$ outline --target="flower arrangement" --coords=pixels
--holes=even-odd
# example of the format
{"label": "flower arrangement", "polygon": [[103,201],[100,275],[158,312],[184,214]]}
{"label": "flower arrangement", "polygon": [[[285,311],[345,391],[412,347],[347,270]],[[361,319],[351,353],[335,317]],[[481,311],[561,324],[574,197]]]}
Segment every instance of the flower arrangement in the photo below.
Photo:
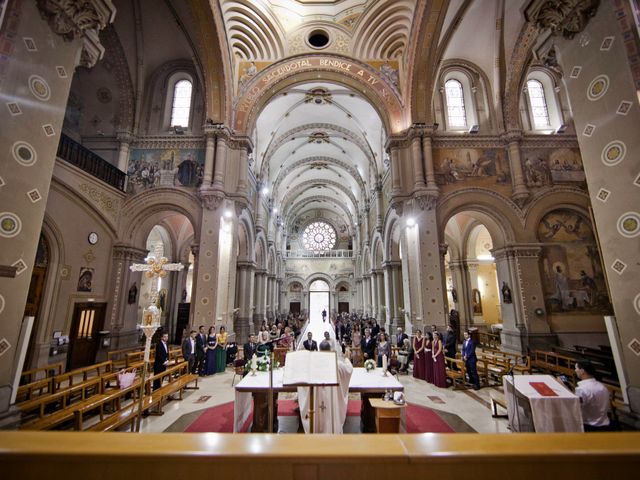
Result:
{"label": "flower arrangement", "polygon": [[269,370],[270,359],[268,355],[262,355],[264,356],[259,356],[257,359],[257,371],[265,372]]}
{"label": "flower arrangement", "polygon": [[376,369],[376,362],[372,359],[371,359],[364,361],[364,367],[367,372],[369,372]]}

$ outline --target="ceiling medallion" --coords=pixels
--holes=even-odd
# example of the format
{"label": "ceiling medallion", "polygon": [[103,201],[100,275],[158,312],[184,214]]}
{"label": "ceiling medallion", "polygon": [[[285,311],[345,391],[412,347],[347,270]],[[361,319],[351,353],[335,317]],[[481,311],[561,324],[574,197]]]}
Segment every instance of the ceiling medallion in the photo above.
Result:
{"label": "ceiling medallion", "polygon": [[332,97],[331,93],[327,90],[323,88],[314,88],[305,94],[304,103],[314,103],[318,105],[327,104],[332,104]]}
{"label": "ceiling medallion", "polygon": [[325,132],[315,132],[309,135],[308,143],[314,143],[314,142],[319,144],[324,143],[330,143],[329,139],[329,135]]}

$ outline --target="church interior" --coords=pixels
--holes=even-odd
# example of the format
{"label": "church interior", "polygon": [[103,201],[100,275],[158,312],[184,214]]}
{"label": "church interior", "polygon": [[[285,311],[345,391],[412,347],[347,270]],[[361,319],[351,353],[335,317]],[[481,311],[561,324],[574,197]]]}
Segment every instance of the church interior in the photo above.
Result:
{"label": "church interior", "polygon": [[[159,478],[218,473],[234,477],[322,478],[353,473],[357,477],[428,474],[457,479],[473,468],[478,478],[494,478],[501,464],[523,479],[551,473],[584,480],[640,468],[640,189],[640,2],[625,0],[0,0],[0,267],[0,465],[7,473],[41,478],[65,466],[71,479],[108,468],[111,476],[150,473]],[[583,398],[576,396],[588,362],[606,391],[608,432],[589,433]],[[335,381],[321,383],[321,365],[301,385],[288,378],[303,350],[324,349],[336,351]]]}

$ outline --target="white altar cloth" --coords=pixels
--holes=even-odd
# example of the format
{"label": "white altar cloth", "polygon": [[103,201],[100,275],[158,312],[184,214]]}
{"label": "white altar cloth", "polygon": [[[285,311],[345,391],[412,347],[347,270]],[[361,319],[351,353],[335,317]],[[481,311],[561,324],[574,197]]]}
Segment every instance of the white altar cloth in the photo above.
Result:
{"label": "white altar cloth", "polygon": [[[516,375],[503,377],[504,392],[508,408],[509,424],[513,431],[558,432],[583,432],[582,417],[579,398],[568,390],[551,375]],[[531,386],[530,382],[540,382],[546,384],[557,396],[544,396]],[[516,414],[514,403],[513,383],[515,383],[518,410]]]}
{"label": "white altar cloth", "polygon": [[[256,372],[255,377],[248,373],[235,387],[234,420],[234,432],[240,432],[252,412],[252,392],[266,392],[269,387],[269,381],[268,372]],[[389,374],[385,377],[381,368],[368,372],[363,368],[354,368],[350,381],[349,392],[383,393],[387,390],[396,391],[403,391],[404,387],[393,375]],[[296,387],[283,387],[283,380],[284,368],[274,370],[273,381],[274,394],[287,391],[296,392]]]}

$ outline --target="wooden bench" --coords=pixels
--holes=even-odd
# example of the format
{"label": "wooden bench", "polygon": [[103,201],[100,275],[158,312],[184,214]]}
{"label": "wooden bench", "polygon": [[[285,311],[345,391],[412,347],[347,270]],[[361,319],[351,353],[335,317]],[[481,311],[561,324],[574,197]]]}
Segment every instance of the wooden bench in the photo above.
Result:
{"label": "wooden bench", "polygon": [[531,351],[531,367],[538,369],[546,373],[566,375],[572,379],[575,384],[575,359],[552,352],[548,352],[537,350]]}
{"label": "wooden bench", "polygon": [[455,358],[445,357],[446,367],[446,376],[451,380],[453,388],[456,389],[459,384],[461,388],[465,388],[466,378],[466,372],[464,363],[461,359]]}
{"label": "wooden bench", "polygon": [[[114,369],[118,369],[127,367],[126,362],[126,356],[128,353],[137,352],[143,351],[143,348],[138,345],[131,347],[122,349],[107,351],[107,360],[113,362]],[[156,347],[152,346],[151,348],[153,349]]]}
{"label": "wooden bench", "polygon": [[[89,429],[96,431],[103,431],[112,430],[124,425],[135,419],[137,412],[137,394],[140,390],[140,379],[128,388],[115,390],[109,394],[102,395],[103,398],[91,403],[83,405],[74,411],[74,422],[75,430],[79,431]],[[99,419],[98,423],[92,425],[88,428],[85,428],[85,423],[88,414],[98,410]],[[110,413],[105,416],[105,412],[106,407],[110,407]],[[130,402],[125,405],[128,396],[132,397]]]}
{"label": "wooden bench", "polygon": [[511,359],[504,356],[484,353],[479,357],[479,361],[484,363],[483,370],[485,377],[486,384],[489,385],[492,379],[497,385],[502,385],[502,377],[508,373],[511,369]]}
{"label": "wooden bench", "polygon": [[53,377],[53,392],[65,389],[86,381],[90,378],[95,377],[99,377],[104,374],[113,372],[113,365],[112,361],[106,361],[85,367],[73,370]]}
{"label": "wooden bench", "polygon": [[16,404],[35,399],[41,396],[53,393],[53,389],[54,377],[47,378],[32,382],[18,387],[16,398]]}
{"label": "wooden bench", "polygon": [[[183,391],[186,389],[197,389],[198,375],[189,373],[187,362],[182,362],[164,371],[150,377],[146,380],[144,389],[145,393],[143,400],[142,412],[147,411],[149,414],[160,415],[164,414],[162,410],[164,401],[169,397],[177,393],[179,394],[179,400],[183,400]],[[155,390],[151,390],[154,380],[161,380],[161,387]],[[195,382],[195,387],[188,386]]]}
{"label": "wooden bench", "polygon": [[[94,404],[106,396],[100,392],[102,382],[100,378],[96,378],[56,393],[49,395],[43,397],[37,406],[38,410],[38,417],[21,425],[19,429],[34,430],[47,430],[52,429],[64,423],[73,419],[75,410]],[[51,413],[47,413],[48,409],[59,407]]]}
{"label": "wooden bench", "polygon": [[506,399],[503,393],[498,391],[492,390],[490,392],[490,398],[492,414],[492,418],[507,418],[509,414],[498,414],[497,408],[498,406],[502,407],[506,412],[507,406]]}
{"label": "wooden bench", "polygon": [[57,375],[62,374],[63,370],[63,363],[55,363],[38,368],[24,371],[21,374],[20,385],[24,385],[35,382],[35,381],[44,379]]}

